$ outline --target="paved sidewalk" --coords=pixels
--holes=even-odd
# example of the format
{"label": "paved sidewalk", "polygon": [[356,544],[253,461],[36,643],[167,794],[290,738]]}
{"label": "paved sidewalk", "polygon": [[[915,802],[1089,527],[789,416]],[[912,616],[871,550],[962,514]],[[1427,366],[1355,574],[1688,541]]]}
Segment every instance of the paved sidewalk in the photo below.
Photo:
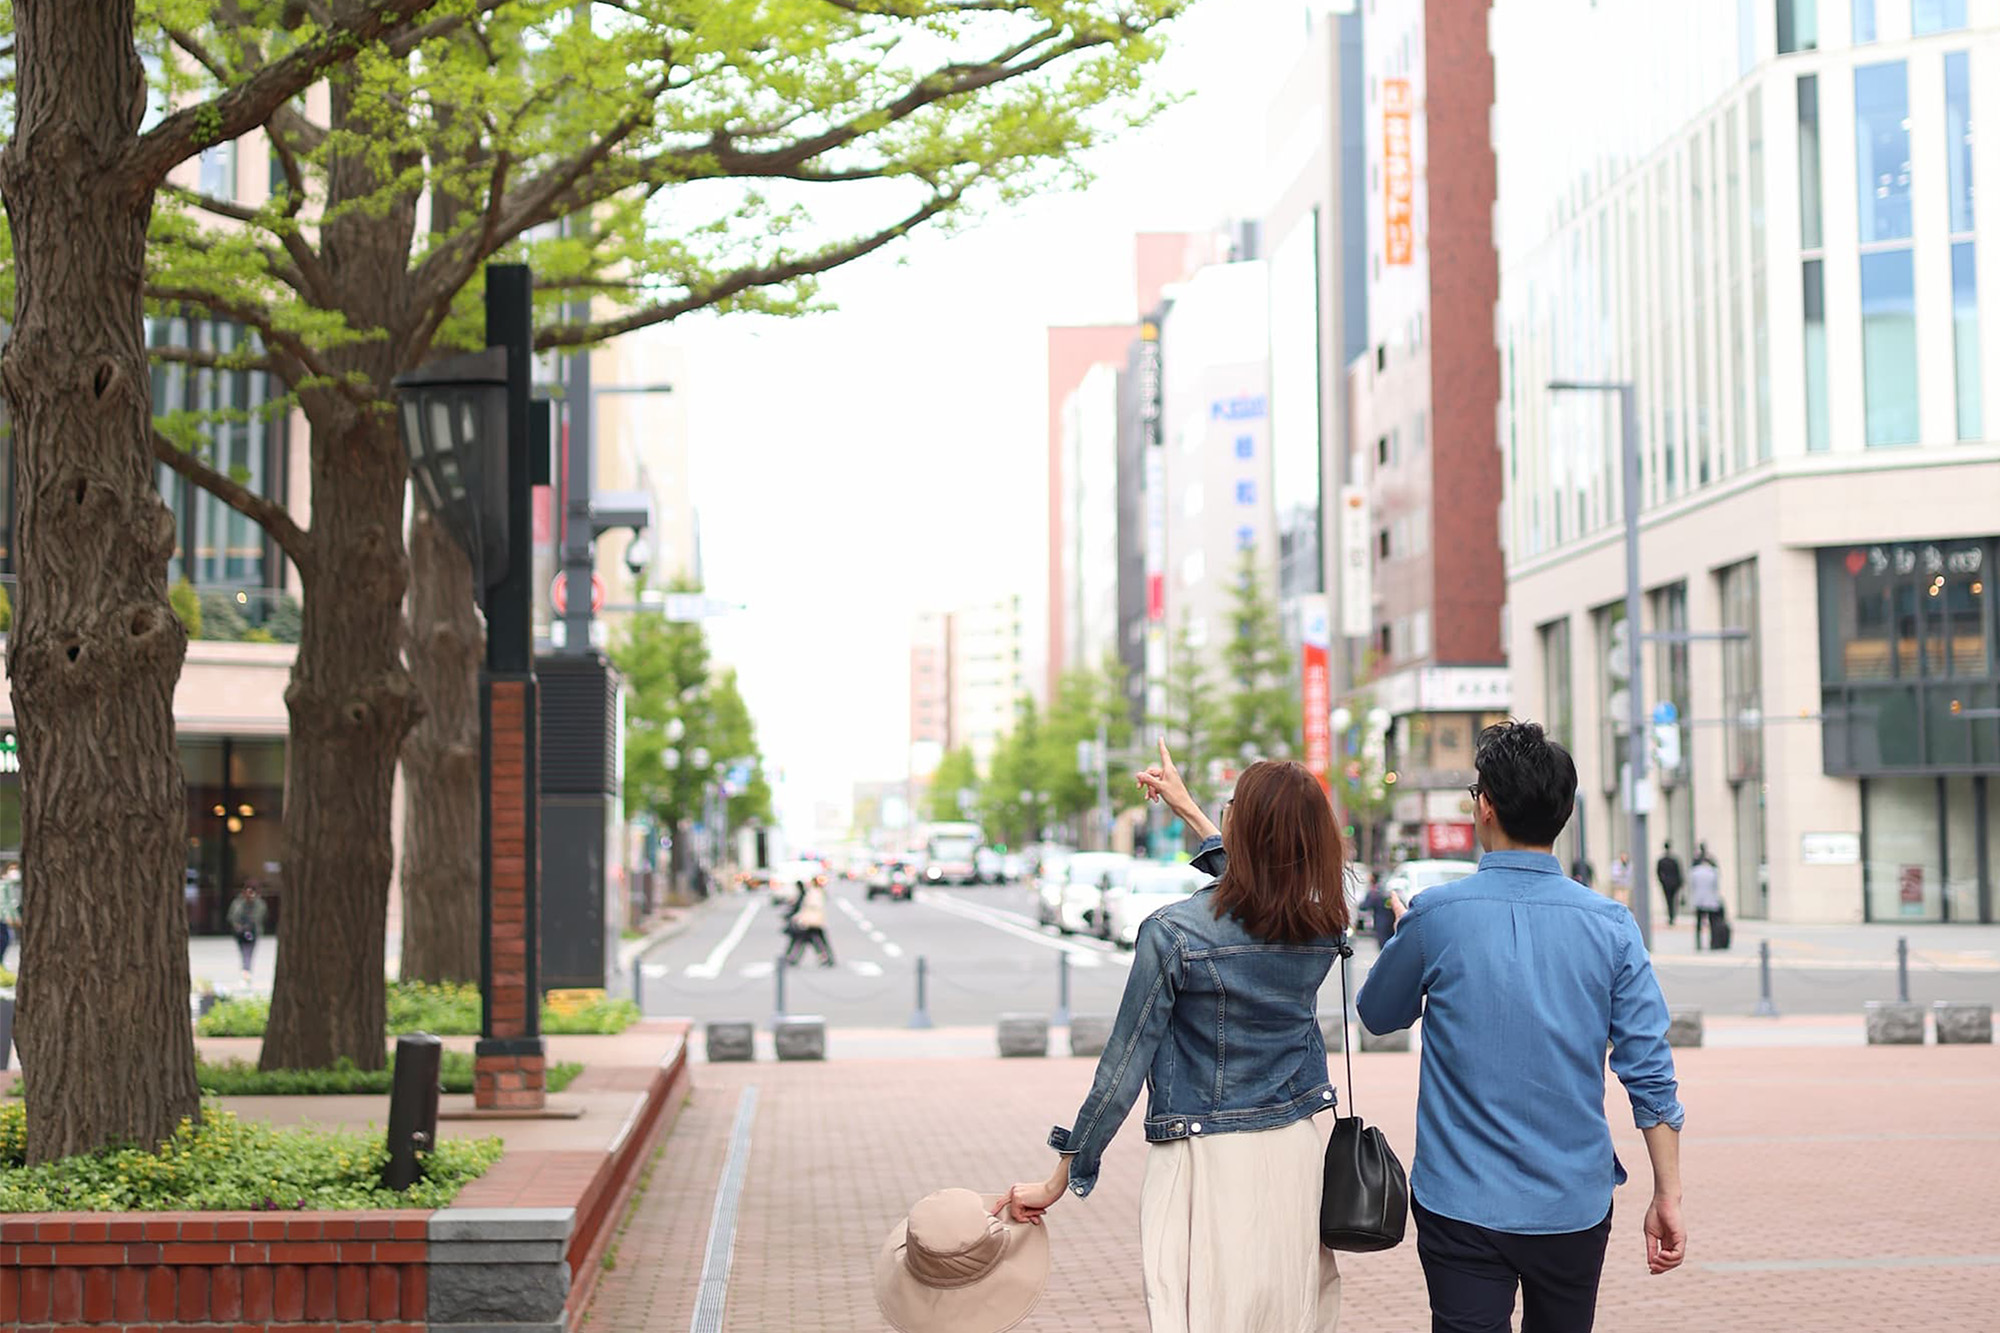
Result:
{"label": "paved sidewalk", "polygon": [[[2000,1062],[1992,1048],[1789,1048],[1680,1051],[1689,1120],[1685,1151],[1692,1247],[1687,1269],[1657,1280],[1643,1271],[1644,1150],[1615,1084],[1610,1101],[1618,1149],[1640,1182],[1620,1191],[1599,1329],[1782,1333],[1852,1330],[1991,1333],[2000,1299],[2000,1203],[1992,1187],[2000,1151]],[[724,1328],[734,1333],[881,1330],[868,1282],[873,1255],[890,1226],[925,1191],[953,1184],[991,1190],[1048,1168],[1047,1127],[1071,1117],[1092,1073],[1087,1061],[956,1059],[705,1066],[587,1315],[589,1333],[688,1329],[729,1132],[745,1087],[759,1088]],[[1137,1208],[1145,1145],[1129,1127],[1111,1147],[1099,1187],[1088,1200],[1066,1199],[1051,1216],[1054,1264],[1048,1293],[1021,1333],[1145,1330],[1137,1248]],[[1365,1333],[1420,1333],[1429,1326],[1414,1245],[1346,1260],[1344,1326]],[[1417,1066],[1414,1055],[1359,1056],[1360,1106],[1409,1160]]]}

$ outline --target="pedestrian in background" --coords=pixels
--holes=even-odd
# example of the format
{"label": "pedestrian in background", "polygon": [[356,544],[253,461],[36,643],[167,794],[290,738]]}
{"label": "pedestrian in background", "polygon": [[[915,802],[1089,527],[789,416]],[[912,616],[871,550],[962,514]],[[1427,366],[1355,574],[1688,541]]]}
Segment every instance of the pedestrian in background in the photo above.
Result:
{"label": "pedestrian in background", "polygon": [[1589,888],[1594,887],[1594,866],[1580,853],[1573,860],[1569,869],[1569,877],[1584,887]]}
{"label": "pedestrian in background", "polygon": [[1633,871],[1629,853],[1619,852],[1609,873],[1609,897],[1630,909],[1633,901]]}
{"label": "pedestrian in background", "polygon": [[1703,948],[1704,926],[1707,930],[1710,948],[1718,948],[1726,946],[1726,937],[1719,941],[1716,928],[1723,923],[1724,909],[1720,890],[1719,869],[1702,844],[1698,851],[1689,873],[1690,901],[1695,913],[1694,945],[1697,952]]}
{"label": "pedestrian in background", "polygon": [[21,908],[23,876],[18,861],[9,861],[0,876],[0,964],[4,964],[5,958],[11,943],[20,930],[22,913]]}
{"label": "pedestrian in background", "polygon": [[1635,918],[1565,877],[1552,846],[1573,812],[1577,779],[1572,757],[1531,722],[1488,727],[1479,737],[1473,807],[1483,856],[1473,876],[1428,889],[1405,909],[1389,946],[1373,965],[1355,1003],[1363,1025],[1381,1035],[1424,1021],[1411,1202],[1436,1333],[1498,1333],[1509,1328],[1518,1293],[1531,1333],[1588,1333],[1592,1329],[1616,1186],[1625,1182],[1605,1112],[1605,1057],[1625,1087],[1652,1164],[1653,1190],[1643,1227],[1648,1268],[1656,1276],[1679,1266],[1685,1257],[1678,1132],[1684,1120],[1667,1032],[1668,1012]]}
{"label": "pedestrian in background", "polygon": [[1670,928],[1675,924],[1679,897],[1684,879],[1682,864],[1672,851],[1671,842],[1667,841],[1663,845],[1662,855],[1656,864],[1656,876],[1662,892]]}
{"label": "pedestrian in background", "polygon": [[1379,949],[1386,946],[1394,930],[1395,919],[1390,899],[1381,882],[1373,881],[1360,906],[1370,914],[1371,929]]}
{"label": "pedestrian in background", "polygon": [[826,921],[825,909],[826,893],[814,880],[800,880],[798,894],[789,917],[791,939],[785,957],[787,965],[795,964],[802,959],[808,944],[820,955],[822,967],[833,968],[835,963],[825,929]]}
{"label": "pedestrian in background", "polygon": [[243,984],[248,986],[252,978],[255,951],[258,940],[268,931],[269,909],[254,882],[247,882],[227,910],[226,921],[239,946]]}
{"label": "pedestrian in background", "polygon": [[994,1210],[1016,1221],[1037,1221],[1067,1190],[1085,1197],[1096,1184],[1103,1152],[1133,1107],[1143,1083],[1150,1089],[1143,1131],[1149,1143],[1140,1214],[1144,1290],[1152,1333],[1331,1333],[1340,1309],[1339,1269],[1317,1237],[1327,1125],[1313,1119],[1335,1108],[1315,1002],[1349,925],[1340,833],[1320,784],[1301,763],[1261,761],[1240,776],[1221,833],[1190,795],[1163,741],[1158,765],[1137,776],[1140,785],[1203,838],[1193,864],[1219,880],[1148,917],[1139,928],[1123,1000],[1088,1094],[1070,1127],[1053,1130],[1049,1142],[1061,1157],[1049,1179],[1016,1185]]}

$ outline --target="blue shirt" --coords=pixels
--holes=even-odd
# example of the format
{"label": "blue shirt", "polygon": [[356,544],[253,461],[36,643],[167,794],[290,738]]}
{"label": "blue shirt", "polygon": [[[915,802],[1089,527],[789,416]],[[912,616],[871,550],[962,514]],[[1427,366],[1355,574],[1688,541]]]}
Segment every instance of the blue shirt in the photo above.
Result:
{"label": "blue shirt", "polygon": [[1671,1051],[1666,1042],[1668,1012],[1635,920],[1627,908],[1566,878],[1553,855],[1505,850],[1484,855],[1474,876],[1418,894],[1357,995],[1356,1010],[1369,1031],[1386,1034],[1424,1018],[1416,1152],[1410,1176],[1412,1193],[1431,1212],[1501,1232],[1556,1235],[1594,1227],[1608,1214],[1614,1185],[1625,1183],[1604,1110],[1606,1056],[1628,1093],[1638,1127],[1683,1124]]}

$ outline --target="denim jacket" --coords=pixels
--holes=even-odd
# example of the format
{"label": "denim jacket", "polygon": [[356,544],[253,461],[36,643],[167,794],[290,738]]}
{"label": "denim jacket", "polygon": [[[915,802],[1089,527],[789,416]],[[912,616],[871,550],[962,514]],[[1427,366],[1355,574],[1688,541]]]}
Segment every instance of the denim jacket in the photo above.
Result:
{"label": "denim jacket", "polygon": [[[1336,937],[1295,945],[1258,940],[1233,916],[1216,917],[1213,884],[1148,916],[1138,930],[1132,967],[1112,1033],[1072,1128],[1054,1128],[1049,1143],[1071,1159],[1069,1189],[1083,1197],[1096,1184],[1102,1153],[1132,1108],[1143,1080],[1150,1088],[1144,1131],[1149,1142],[1282,1127],[1335,1106],[1316,1006],[1318,992],[1338,954]],[[1218,878],[1227,866],[1219,839],[1209,839],[1194,859],[1197,868]]]}

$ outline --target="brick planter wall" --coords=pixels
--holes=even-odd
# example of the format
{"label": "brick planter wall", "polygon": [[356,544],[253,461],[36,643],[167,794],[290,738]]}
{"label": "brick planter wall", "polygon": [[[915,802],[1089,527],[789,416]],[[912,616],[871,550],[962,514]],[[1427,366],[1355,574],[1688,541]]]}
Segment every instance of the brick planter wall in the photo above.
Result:
{"label": "brick planter wall", "polygon": [[422,1333],[426,1326],[428,1291],[428,1212],[369,1212],[274,1216],[268,1213],[46,1214],[0,1222],[0,1327],[35,1333],[75,1327],[154,1329],[184,1333],[242,1327]]}

